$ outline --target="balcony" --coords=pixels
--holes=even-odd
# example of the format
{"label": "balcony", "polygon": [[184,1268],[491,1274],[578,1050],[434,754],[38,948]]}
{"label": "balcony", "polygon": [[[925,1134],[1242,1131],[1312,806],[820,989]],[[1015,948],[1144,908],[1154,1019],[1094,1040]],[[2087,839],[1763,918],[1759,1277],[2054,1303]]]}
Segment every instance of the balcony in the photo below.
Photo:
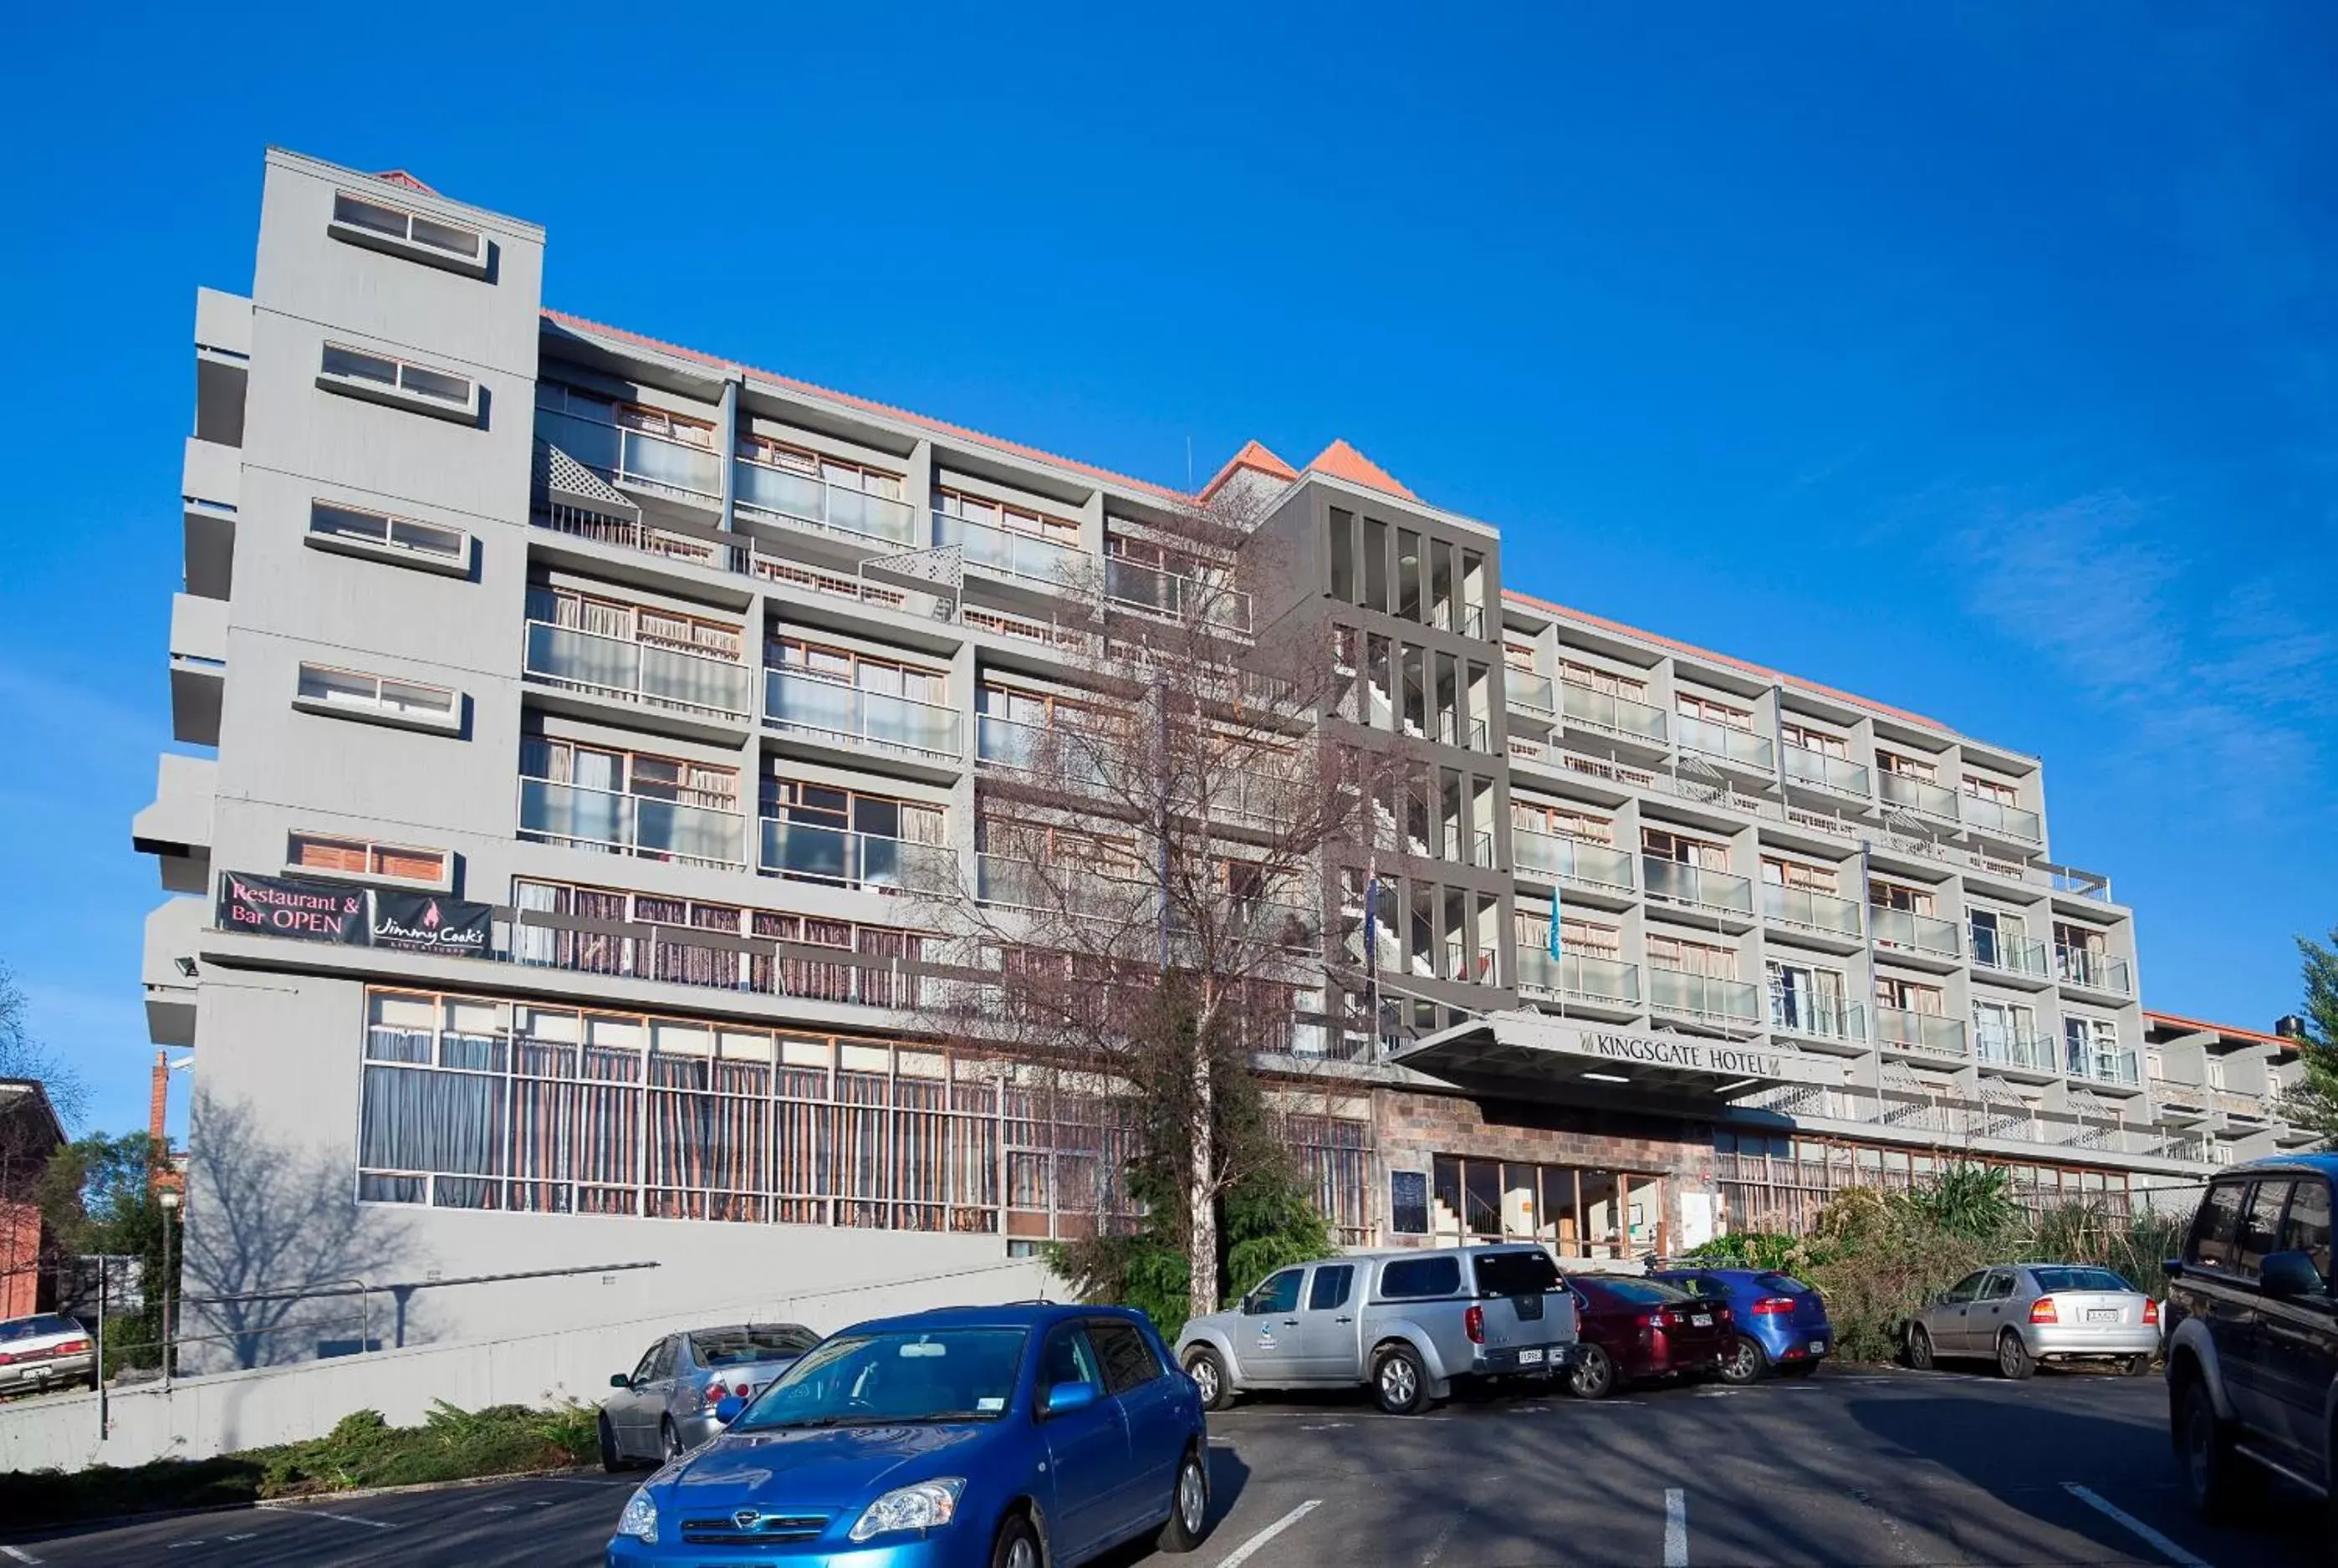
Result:
{"label": "balcony", "polygon": [[2140,1088],[2142,1082],[2137,1052],[2130,1050],[2073,1050],[2066,1052],[2068,1070],[2071,1075],[2095,1082],[2123,1088]]}
{"label": "balcony", "polygon": [[761,820],[758,869],[765,874],[873,890],[903,890],[938,894],[952,892],[958,888],[958,856],[949,847],[911,842],[804,823],[766,817]]}
{"label": "balcony", "polygon": [[[185,440],[182,463],[184,576],[189,593],[225,601],[231,593],[237,515],[241,501],[241,452],[240,445],[194,437]],[[240,404],[235,435],[241,437]]]}
{"label": "balcony", "polygon": [[1555,684],[1550,676],[1514,668],[1504,670],[1506,701],[1508,708],[1547,719],[1556,716],[1557,711]]}
{"label": "balcony", "polygon": [[1754,912],[1753,884],[1746,877],[1648,855],[1642,855],[1642,873],[1647,897],[1750,919]]}
{"label": "balcony", "polygon": [[1497,950],[1491,946],[1477,947],[1463,941],[1448,941],[1444,945],[1444,968],[1439,977],[1459,983],[1484,985],[1499,985]]}
{"label": "balcony", "polygon": [[810,475],[737,457],[732,463],[734,508],[752,519],[765,520],[785,527],[844,536],[850,539],[899,550],[919,548],[916,508],[906,502],[832,484]]}
{"label": "balcony", "polygon": [[1875,1010],[1877,1041],[1887,1048],[1913,1051],[1939,1057],[1962,1060],[1968,1054],[1966,1024],[1960,1020],[1893,1007],[1878,1006]]}
{"label": "balcony", "polygon": [[1766,920],[1822,935],[1856,942],[1862,938],[1860,907],[1855,901],[1808,889],[1765,883],[1760,889],[1762,912]]}
{"label": "balcony", "polygon": [[1877,946],[1950,960],[1958,958],[1961,952],[1956,926],[1949,921],[1909,911],[1871,904],[1869,913],[1870,931]]}
{"label": "balcony", "polygon": [[1954,791],[1921,779],[1882,770],[1876,775],[1877,794],[1883,803],[1948,824],[1960,822],[1958,808],[1959,797]]}
{"label": "balcony", "polygon": [[162,886],[172,892],[211,893],[210,868],[217,770],[217,760],[165,753],[159,757],[156,798],[133,817],[133,846],[136,853],[156,855]]}
{"label": "balcony", "polygon": [[2004,1029],[1977,1026],[1974,1032],[1975,1054],[1979,1063],[2029,1072],[2051,1075],[2059,1070],[2054,1041],[2046,1035]]}
{"label": "balcony", "polygon": [[958,547],[966,565],[1056,592],[1092,592],[1095,573],[1094,558],[1076,547],[998,526],[933,513],[933,543],[938,547]]}
{"label": "balcony", "polygon": [[1773,985],[1768,991],[1770,1032],[1827,1043],[1864,1047],[1866,1040],[1864,1008],[1857,1001]]}
{"label": "balcony", "polygon": [[[1438,737],[1441,745],[1483,753],[1490,749],[1488,723],[1484,719],[1445,712],[1438,715]],[[1419,734],[1408,725],[1408,733]]]}
{"label": "balcony", "polygon": [[978,761],[1022,772],[1035,771],[1044,760],[1069,784],[1085,788],[1103,788],[1108,776],[1100,758],[1081,745],[1081,738],[1073,731],[1033,725],[987,714],[977,715]]}
{"label": "balcony", "polygon": [[771,728],[852,751],[875,750],[932,764],[955,764],[964,756],[960,716],[955,710],[887,693],[842,685],[798,671],[766,668],[764,723]]}
{"label": "balcony", "polygon": [[643,431],[626,429],[565,412],[538,408],[535,412],[537,436],[611,482],[647,491],[701,508],[720,511],[722,464],[713,451]]}
{"label": "balcony", "polygon": [[1767,774],[1774,770],[1774,748],[1770,739],[1732,726],[1678,713],[1673,716],[1674,734],[1679,748]]}
{"label": "balcony", "polygon": [[1634,889],[1631,853],[1608,846],[1524,829],[1513,829],[1514,869],[1521,873],[1565,881],[1576,884],[1628,893]]}
{"label": "balcony", "polygon": [[2048,976],[2047,943],[1978,925],[1969,925],[1972,959],[1976,965],[2010,975],[2043,980]]}
{"label": "balcony", "polygon": [[1846,760],[1789,743],[1783,749],[1783,774],[1789,783],[1865,803],[1871,799],[1869,769]]}
{"label": "balcony", "polygon": [[1707,976],[1651,965],[1649,1002],[1653,1011],[1728,1027],[1749,1029],[1759,1025],[1758,989],[1751,982]]}
{"label": "balcony", "polygon": [[603,853],[622,853],[721,869],[739,869],[745,864],[745,818],[737,812],[648,796],[633,795],[526,776],[521,779],[519,825],[522,838]]}
{"label": "balcony", "polygon": [[2057,978],[2064,984],[2125,998],[2133,994],[2132,971],[2127,961],[2086,948],[2057,944],[2054,949]]}
{"label": "balcony", "polygon": [[1044,867],[1031,861],[983,852],[977,856],[977,902],[988,906],[1063,913],[1076,917],[1125,922],[1156,919],[1159,895],[1154,884],[1085,868],[1057,864]]}
{"label": "balcony", "polygon": [[1968,794],[1960,798],[1960,820],[1969,827],[2008,841],[2029,845],[2042,845],[2042,820],[2038,814]]}
{"label": "balcony", "polygon": [[173,738],[179,742],[214,746],[219,744],[220,722],[227,666],[228,603],[224,600],[182,593],[173,595],[170,629],[170,688]]}
{"label": "balcony", "polygon": [[1636,700],[1562,682],[1559,687],[1562,715],[1569,725],[1587,729],[1616,738],[1660,748],[1666,744],[1665,715],[1660,710]]}
{"label": "balcony", "polygon": [[1518,986],[1522,994],[1586,1001],[1615,1011],[1637,1011],[1640,993],[1637,965],[1593,954],[1564,953],[1555,958],[1543,947],[1521,944],[1516,951]]}
{"label": "balcony", "polygon": [[1112,558],[1105,560],[1105,597],[1113,606],[1184,624],[1195,623],[1210,626],[1241,637],[1248,637],[1252,630],[1252,604],[1251,595],[1203,579],[1172,573],[1125,559]]}
{"label": "balcony", "polygon": [[144,920],[142,974],[145,1013],[151,1042],[159,1046],[190,1048],[195,1045],[198,1019],[196,957],[202,930],[214,918],[204,899],[175,896],[151,912]]}
{"label": "balcony", "polygon": [[752,672],[747,665],[655,644],[609,636],[532,619],[526,626],[523,669],[533,682],[619,703],[665,711],[735,731],[748,725],[752,716]]}

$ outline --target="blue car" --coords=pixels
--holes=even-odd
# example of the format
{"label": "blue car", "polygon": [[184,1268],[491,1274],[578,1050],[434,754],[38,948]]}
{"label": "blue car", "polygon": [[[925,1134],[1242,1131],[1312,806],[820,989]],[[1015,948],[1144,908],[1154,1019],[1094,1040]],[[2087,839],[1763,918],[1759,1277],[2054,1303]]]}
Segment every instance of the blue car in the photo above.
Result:
{"label": "blue car", "polygon": [[1750,1384],[1773,1372],[1789,1376],[1807,1376],[1833,1349],[1834,1338],[1821,1293],[1783,1273],[1748,1267],[1677,1267],[1652,1269],[1649,1277],[1675,1286],[1695,1296],[1728,1302],[1738,1332],[1734,1348],[1721,1369],[1724,1382]]}
{"label": "blue car", "polygon": [[1198,1394],[1142,1314],[1109,1307],[1025,1305],[939,1310],[847,1327],[804,1355],[748,1405],[733,1397],[718,1405],[726,1429],[650,1477],[626,1504],[604,1558],[609,1568],[754,1562],[860,1568],[1066,1568],[1143,1535],[1170,1553],[1190,1551],[1203,1538],[1209,1509],[1206,1428]]}

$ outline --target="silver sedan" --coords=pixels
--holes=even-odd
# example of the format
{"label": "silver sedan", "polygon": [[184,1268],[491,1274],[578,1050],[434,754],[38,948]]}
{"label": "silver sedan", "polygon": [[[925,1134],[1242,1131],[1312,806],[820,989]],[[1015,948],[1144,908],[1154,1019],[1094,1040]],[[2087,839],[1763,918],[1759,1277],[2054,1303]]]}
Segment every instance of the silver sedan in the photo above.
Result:
{"label": "silver sedan", "polygon": [[1905,1331],[1909,1362],[1921,1370],[1950,1358],[1989,1360],[2008,1378],[2026,1378],[2042,1360],[2110,1359],[2133,1376],[2146,1373],[2161,1345],[2158,1305],[2113,1271],[2090,1265],[2029,1263],[1976,1270],[1913,1317]]}

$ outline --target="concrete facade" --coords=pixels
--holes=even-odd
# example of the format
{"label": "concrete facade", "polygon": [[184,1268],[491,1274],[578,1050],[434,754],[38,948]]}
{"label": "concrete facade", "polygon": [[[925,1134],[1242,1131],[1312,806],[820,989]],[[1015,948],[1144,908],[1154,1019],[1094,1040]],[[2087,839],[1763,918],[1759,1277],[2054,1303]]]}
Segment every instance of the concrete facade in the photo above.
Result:
{"label": "concrete facade", "polygon": [[[144,991],[155,1040],[197,1050],[187,1212],[190,1365],[248,1364],[648,1318],[761,1292],[849,1302],[850,1286],[987,1268],[1091,1224],[1072,1196],[1108,1156],[1076,1115],[1038,1115],[995,1070],[919,1047],[884,967],[922,941],[876,863],[909,853],[970,858],[1007,697],[1056,689],[1069,645],[1132,604],[1068,602],[1070,566],[1113,560],[1117,530],[1186,501],[1165,488],[543,309],[543,232],[394,180],[270,152],[252,296],[198,295],[198,408],[185,463],[186,589],[170,647],[174,733],[216,757],[169,756],[133,834],[176,897],[148,919]],[[2227,1143],[2282,1141],[2280,1125],[2186,1119],[2146,1070],[2132,921],[2102,879],[2048,860],[2042,765],[1916,716],[1506,589],[1496,530],[1422,502],[1342,445],[1297,470],[1253,445],[1219,481],[1248,486],[1337,626],[1346,694],[1324,724],[1412,759],[1424,790],[1390,853],[1330,865],[1324,987],[1277,1073],[1305,1163],[1345,1240],[1425,1239],[1490,1228],[1606,1255],[1677,1245],[1726,1224],[1798,1224],[1814,1195],[1864,1178],[1909,1180],[1960,1154],[2003,1160],[2048,1200],[2195,1182]],[[1556,1070],[1522,1098],[1435,1076],[1439,1037],[1528,1011],[1644,1040],[1750,1042],[1798,1062],[1794,1073],[1643,1099],[1626,1077]],[[454,958],[224,929],[212,903],[229,873],[494,908],[488,952]],[[388,1328],[320,1317],[317,1294],[346,1279],[399,1289]],[[1399,1174],[1430,1183],[1425,1224],[1400,1233],[1390,1198]],[[2260,1061],[2224,1090],[2269,1095],[2280,1065]],[[809,796],[849,801],[832,830],[804,815]]]}

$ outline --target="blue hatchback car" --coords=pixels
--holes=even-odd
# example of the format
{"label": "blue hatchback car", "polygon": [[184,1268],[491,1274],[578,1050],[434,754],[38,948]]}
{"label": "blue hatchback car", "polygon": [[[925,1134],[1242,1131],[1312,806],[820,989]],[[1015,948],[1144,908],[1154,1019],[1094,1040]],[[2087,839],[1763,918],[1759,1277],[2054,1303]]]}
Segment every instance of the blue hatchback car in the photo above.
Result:
{"label": "blue hatchback car", "polygon": [[821,1341],[749,1405],[725,1400],[726,1430],[651,1476],[627,1502],[606,1553],[607,1568],[754,1562],[842,1568],[1065,1568],[1139,1536],[1154,1535],[1164,1551],[1188,1552],[1203,1538],[1209,1506],[1206,1428],[1198,1394],[1141,1314],[1110,1307],[1024,1305],[943,1310],[859,1324]]}
{"label": "blue hatchback car", "polygon": [[1703,1297],[1727,1301],[1738,1329],[1735,1345],[1721,1373],[1725,1382],[1750,1384],[1773,1371],[1788,1376],[1807,1376],[1832,1350],[1834,1338],[1821,1292],[1790,1276],[1779,1272],[1746,1267],[1675,1267],[1653,1269],[1649,1277]]}

